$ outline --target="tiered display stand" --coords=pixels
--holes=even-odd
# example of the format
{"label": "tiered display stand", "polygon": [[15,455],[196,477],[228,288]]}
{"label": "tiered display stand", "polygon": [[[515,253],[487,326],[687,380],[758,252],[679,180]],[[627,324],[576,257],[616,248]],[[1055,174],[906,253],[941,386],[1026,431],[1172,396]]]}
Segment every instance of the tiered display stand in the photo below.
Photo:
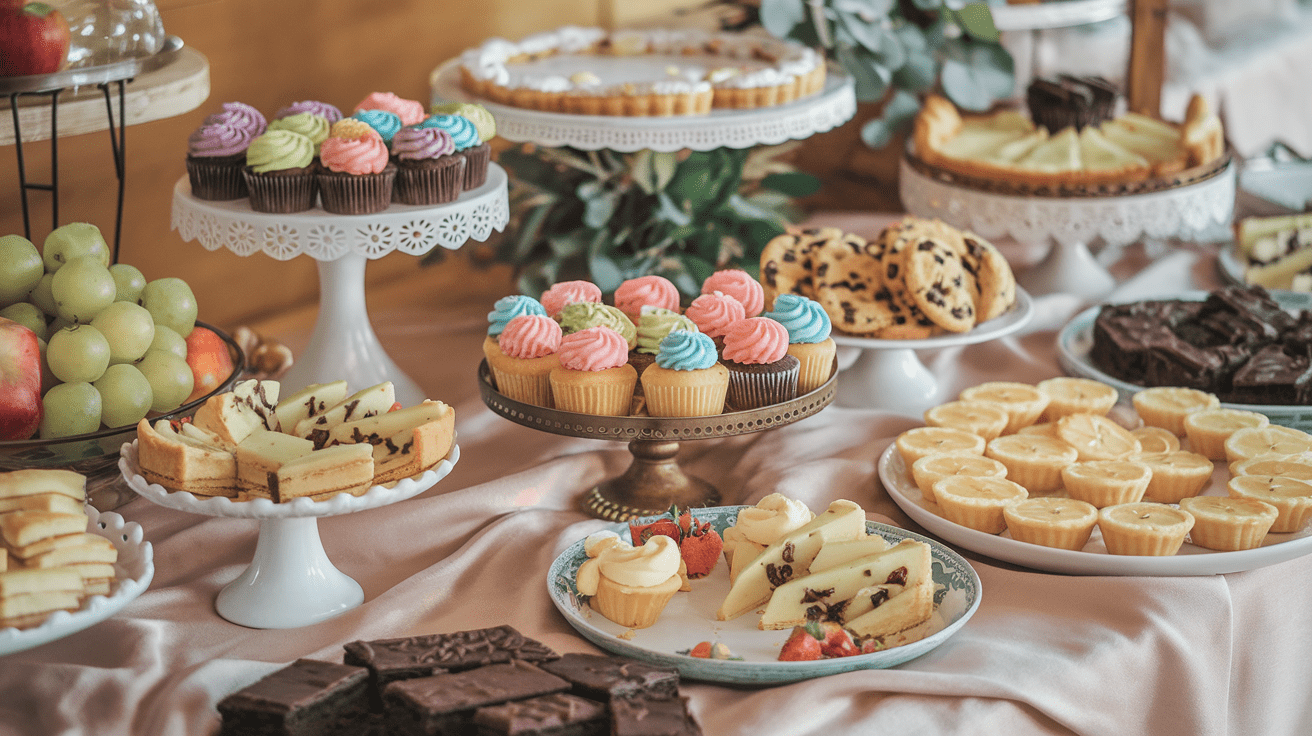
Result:
{"label": "tiered display stand", "polygon": [[377,214],[355,216],[330,214],[318,208],[290,215],[253,212],[246,199],[221,203],[194,198],[185,175],[174,187],[172,225],[184,240],[197,240],[209,251],[225,248],[245,257],[259,252],[277,260],[288,260],[304,253],[319,262],[320,302],[318,317],[309,344],[282,380],[287,393],[311,384],[345,379],[354,391],[389,380],[395,384],[397,400],[407,406],[421,402],[426,394],[397,367],[380,344],[369,320],[365,299],[365,264],[394,251],[420,256],[437,247],[456,249],[471,239],[485,241],[494,230],[502,231],[509,221],[507,174],[500,166],[491,164],[485,185],[462,194],[455,202],[431,206],[393,205]]}

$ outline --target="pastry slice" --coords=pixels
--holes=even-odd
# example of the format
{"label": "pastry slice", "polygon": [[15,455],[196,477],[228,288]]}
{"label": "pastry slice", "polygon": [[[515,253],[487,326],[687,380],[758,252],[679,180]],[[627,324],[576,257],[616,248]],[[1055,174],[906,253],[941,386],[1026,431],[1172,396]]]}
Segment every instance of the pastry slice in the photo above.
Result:
{"label": "pastry slice", "polygon": [[34,543],[44,538],[77,533],[86,531],[88,519],[84,514],[64,514],[42,511],[19,511],[0,515],[0,534],[9,549],[21,548]]}
{"label": "pastry slice", "polygon": [[237,482],[239,490],[246,496],[271,498],[270,487],[280,468],[289,461],[310,454],[314,449],[314,444],[310,440],[260,428],[247,437],[236,449]]}
{"label": "pastry slice", "polygon": [[0,513],[22,510],[41,510],[65,513],[81,513],[84,509],[84,504],[82,500],[58,493],[50,492],[12,498],[0,498]]}
{"label": "pastry slice", "polygon": [[372,447],[368,445],[338,445],[319,450],[286,462],[269,479],[269,490],[274,501],[279,503],[302,497],[309,497],[317,501],[326,499],[339,493],[361,495],[373,485],[374,469]]}
{"label": "pastry slice", "polygon": [[389,412],[395,403],[395,390],[392,382],[385,382],[362,390],[350,396],[316,416],[307,418],[298,422],[292,434],[312,440],[317,447],[324,447],[328,441],[330,431],[339,424],[358,420]]}
{"label": "pastry slice", "polygon": [[56,568],[37,570],[11,570],[0,574],[0,627],[27,628],[41,624],[50,613],[59,610],[75,611],[79,608],[85,590],[82,578],[76,571]]}
{"label": "pastry slice", "polygon": [[992,152],[1003,146],[1027,136],[1036,130],[1032,122],[1022,114],[1016,111],[1005,111],[998,114],[975,120],[967,120],[955,137],[943,143],[940,149],[943,154],[952,158],[965,159],[985,158]]}
{"label": "pastry slice", "polygon": [[1175,126],[1151,117],[1131,112],[1100,126],[1100,131],[1107,139],[1147,160],[1156,176],[1169,176],[1183,170],[1187,164],[1188,155],[1182,142],[1180,130]]}
{"label": "pastry slice", "polygon": [[857,503],[845,500],[837,500],[830,504],[829,508],[809,523],[786,535],[763,551],[748,565],[741,569],[716,615],[718,620],[731,620],[768,601],[775,588],[804,573],[825,542],[855,540],[865,536],[865,513]]}
{"label": "pastry slice", "polygon": [[237,445],[256,429],[279,430],[275,411],[280,385],[275,381],[261,381],[253,379],[236,384],[233,391],[211,397],[195,414],[193,421],[196,426],[218,435],[222,442],[233,446]]}
{"label": "pastry slice", "polygon": [[798,577],[777,587],[772,594],[759,624],[761,630],[785,629],[805,624],[809,621],[846,620],[845,612],[858,592],[874,586],[882,586],[887,600],[901,595],[909,581],[918,581],[929,577],[931,558],[929,545],[911,540],[904,540],[888,549],[820,572]]}
{"label": "pastry slice", "polygon": [[1010,140],[981,156],[980,161],[989,164],[1012,165],[1028,155],[1037,147],[1048,140],[1049,134],[1046,128],[1039,128],[1017,138]]}
{"label": "pastry slice", "polygon": [[280,400],[275,410],[281,428],[290,434],[303,420],[316,417],[340,403],[346,398],[348,388],[345,379],[333,382],[311,385]]}
{"label": "pastry slice", "polygon": [[1206,164],[1221,157],[1226,149],[1222,124],[1218,116],[1210,108],[1202,96],[1195,94],[1188,103],[1185,120],[1182,130],[1183,144],[1189,156],[1189,166],[1196,166]]}
{"label": "pastry slice", "polygon": [[235,496],[237,492],[237,467],[233,453],[206,444],[186,434],[179,434],[167,420],[160,420],[153,426],[145,418],[138,423],[138,463],[142,475],[148,482],[160,485],[169,490],[190,492],[200,496]]}
{"label": "pastry slice", "polygon": [[109,540],[95,535],[90,535],[99,541],[61,547],[24,559],[24,567],[31,569],[52,568],[74,566],[81,564],[104,564],[111,565],[118,560],[118,551]]}
{"label": "pastry slice", "polygon": [[1025,171],[1051,175],[1067,174],[1078,171],[1083,167],[1080,155],[1079,136],[1072,126],[1064,129],[1038,145],[1026,155],[1017,160],[1016,166]]}
{"label": "pastry slice", "polygon": [[879,586],[862,590],[855,596],[849,609],[849,614],[855,614],[869,605],[869,609],[859,615],[849,615],[843,626],[856,636],[875,640],[887,647],[898,646],[922,639],[928,634],[934,607],[934,586],[931,575],[926,571],[925,576],[907,580],[906,586],[894,596],[886,593],[892,586]]}
{"label": "pastry slice", "polygon": [[850,541],[837,541],[824,544],[809,567],[809,573],[813,574],[887,550],[889,546],[884,538],[876,534],[871,534],[861,538]]}
{"label": "pastry slice", "polygon": [[114,546],[107,539],[101,536],[87,532],[76,533],[44,538],[26,546],[10,549],[9,553],[16,558],[26,561],[32,558],[55,550],[69,547],[92,546],[106,546],[112,550]]}
{"label": "pastry slice", "polygon": [[0,500],[19,498],[48,493],[55,493],[81,501],[85,500],[86,477],[73,471],[54,469],[23,469],[0,474]]}
{"label": "pastry slice", "polygon": [[339,425],[329,432],[329,445],[366,443],[373,446],[375,484],[388,483],[418,474],[432,467],[448,454],[454,442],[454,412],[451,407],[439,401],[426,400],[418,405]]}
{"label": "pastry slice", "polygon": [[1109,180],[1124,180],[1147,177],[1151,173],[1149,162],[1142,156],[1129,150],[1109,139],[1096,128],[1089,126],[1079,132],[1080,158],[1086,168],[1096,170],[1099,175]]}

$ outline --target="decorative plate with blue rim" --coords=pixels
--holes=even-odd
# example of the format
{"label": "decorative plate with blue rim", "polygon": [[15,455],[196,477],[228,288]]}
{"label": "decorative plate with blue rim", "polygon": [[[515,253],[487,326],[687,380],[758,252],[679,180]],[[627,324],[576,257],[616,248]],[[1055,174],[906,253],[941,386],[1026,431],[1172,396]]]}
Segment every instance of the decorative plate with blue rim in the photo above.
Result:
{"label": "decorative plate with blue rim", "polygon": [[[555,559],[547,574],[547,589],[555,606],[581,635],[606,651],[655,664],[676,667],[684,678],[746,685],[783,683],[862,669],[880,669],[902,664],[937,648],[963,626],[980,605],[981,583],[975,571],[963,558],[937,541],[893,526],[867,521],[867,533],[883,536],[891,545],[908,538],[931,545],[935,608],[929,635],[919,641],[869,654],[804,662],[778,661],[778,655],[791,630],[764,631],[757,628],[759,616],[752,612],[730,621],[717,621],[715,615],[729,589],[728,566],[721,560],[707,577],[692,581],[692,592],[677,593],[653,627],[632,630],[614,623],[592,610],[574,586],[578,568],[587,559],[583,540],[576,541]],[[693,515],[721,533],[735,523],[742,506],[693,509]],[[705,659],[688,656],[687,651],[703,640],[727,645],[735,659]],[[628,523],[607,527],[628,539]]]}

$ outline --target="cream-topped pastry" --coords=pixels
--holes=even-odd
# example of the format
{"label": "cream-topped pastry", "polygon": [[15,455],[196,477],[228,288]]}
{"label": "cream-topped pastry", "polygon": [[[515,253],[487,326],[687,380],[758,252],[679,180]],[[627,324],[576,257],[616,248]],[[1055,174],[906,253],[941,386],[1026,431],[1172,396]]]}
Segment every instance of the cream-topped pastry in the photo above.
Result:
{"label": "cream-topped pastry", "polygon": [[681,558],[677,542],[668,536],[654,535],[641,546],[634,547],[615,535],[592,535],[585,542],[585,551],[589,557],[579,568],[576,578],[576,587],[581,595],[590,596],[589,605],[600,614],[620,625],[632,628],[645,628],[654,624],[663,609],[682,584],[679,573]]}
{"label": "cream-topped pastry", "polygon": [[726,560],[729,564],[731,582],[736,579],[740,570],[750,562],[766,548],[787,534],[809,523],[816,516],[803,502],[775,492],[763,498],[753,507],[746,508],[740,511],[735,524],[725,530],[722,536],[724,541],[723,552]]}

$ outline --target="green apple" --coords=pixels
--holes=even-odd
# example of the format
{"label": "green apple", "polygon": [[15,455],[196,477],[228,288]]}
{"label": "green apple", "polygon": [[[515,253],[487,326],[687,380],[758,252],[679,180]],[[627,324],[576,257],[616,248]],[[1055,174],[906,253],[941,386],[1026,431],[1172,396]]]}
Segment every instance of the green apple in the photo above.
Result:
{"label": "green apple", "polygon": [[52,274],[74,258],[92,256],[98,259],[103,267],[108,268],[111,260],[111,252],[98,227],[89,223],[70,223],[54,229],[45,239],[43,249],[44,271]]}
{"label": "green apple", "polygon": [[117,263],[110,266],[109,270],[116,284],[116,292],[115,301],[137,302],[146,284],[146,280],[142,272],[133,266],[123,263]]}
{"label": "green apple", "polygon": [[4,306],[25,300],[39,282],[44,272],[42,258],[35,245],[23,237],[16,235],[7,235],[0,238],[0,306]]}
{"label": "green apple", "polygon": [[0,310],[0,316],[19,323],[32,330],[40,340],[45,340],[49,334],[44,315],[38,307],[27,302],[18,302]]}

